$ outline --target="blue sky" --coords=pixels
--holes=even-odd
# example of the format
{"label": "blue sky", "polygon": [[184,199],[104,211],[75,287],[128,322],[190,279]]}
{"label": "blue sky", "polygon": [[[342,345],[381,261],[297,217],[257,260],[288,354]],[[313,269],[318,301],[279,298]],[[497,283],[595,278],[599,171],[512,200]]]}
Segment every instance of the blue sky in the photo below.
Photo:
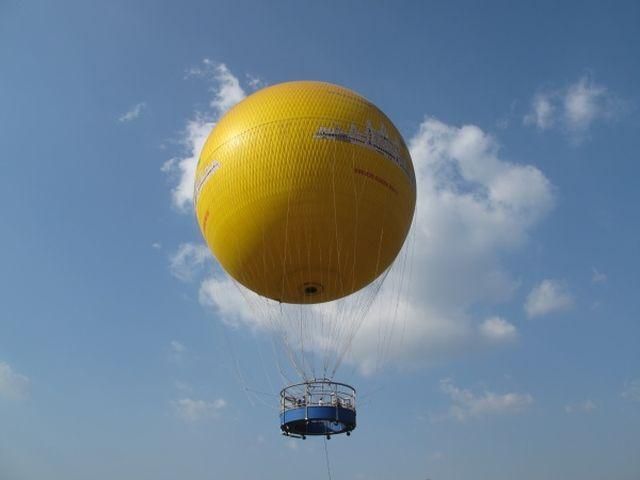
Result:
{"label": "blue sky", "polygon": [[412,286],[402,294],[403,309],[382,369],[375,369],[375,333],[389,319],[375,313],[365,322],[340,379],[353,383],[360,391],[359,426],[351,438],[333,438],[328,446],[333,479],[636,479],[640,477],[640,335],[638,285],[640,222],[637,214],[640,134],[640,7],[637,2],[534,2],[514,6],[512,2],[181,2],[27,2],[0,1],[0,236],[0,478],[10,480],[55,479],[213,479],[328,477],[322,440],[290,441],[279,435],[275,394],[280,385],[269,336],[232,297],[219,296],[225,277],[204,250],[189,202],[189,175],[202,138],[223,111],[258,87],[295,79],[322,79],[352,88],[379,105],[405,135],[418,171],[418,209],[412,239]]}

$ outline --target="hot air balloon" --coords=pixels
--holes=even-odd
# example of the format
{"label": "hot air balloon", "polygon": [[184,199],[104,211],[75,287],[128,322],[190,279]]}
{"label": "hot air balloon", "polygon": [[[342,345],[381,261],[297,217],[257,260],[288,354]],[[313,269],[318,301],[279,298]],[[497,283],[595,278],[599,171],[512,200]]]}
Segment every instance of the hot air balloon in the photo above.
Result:
{"label": "hot air balloon", "polygon": [[398,256],[412,223],[416,199],[415,176],[411,158],[402,136],[386,115],[367,99],[344,87],[317,81],[297,81],[273,85],[256,92],[232,108],[215,126],[203,147],[195,175],[194,198],[196,215],[204,239],[221,266],[239,286],[256,315],[263,316],[280,336],[280,344],[301,380],[280,391],[280,421],[283,434],[293,436],[348,434],[356,427],[355,388],[332,380],[394,260]]}

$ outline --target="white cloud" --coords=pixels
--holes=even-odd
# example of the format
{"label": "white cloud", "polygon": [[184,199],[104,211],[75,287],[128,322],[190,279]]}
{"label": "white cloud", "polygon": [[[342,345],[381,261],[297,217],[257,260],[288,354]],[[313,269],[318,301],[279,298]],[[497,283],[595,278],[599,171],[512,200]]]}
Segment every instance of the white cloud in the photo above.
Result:
{"label": "white cloud", "polygon": [[594,267],[592,270],[592,276],[591,280],[593,284],[595,284],[606,283],[606,282],[608,278],[606,274],[599,271]]}
{"label": "white cloud", "polygon": [[137,104],[132,107],[125,113],[118,118],[118,121],[122,123],[129,122],[139,117],[146,106],[147,105],[143,102]]}
{"label": "white cloud", "polygon": [[10,365],[4,362],[0,362],[0,397],[11,399],[21,399],[27,396],[29,388],[30,382],[29,378],[14,371]]}
{"label": "white cloud", "polygon": [[221,116],[228,110],[246,97],[246,93],[240,85],[238,78],[233,75],[225,64],[214,64],[210,63],[212,66],[212,76],[216,83],[212,89],[214,96],[209,105]]}
{"label": "white cloud", "polygon": [[201,113],[195,113],[192,119],[188,122],[183,134],[182,142],[185,152],[183,156],[166,160],[160,169],[177,180],[177,184],[172,190],[172,198],[174,206],[180,211],[186,212],[193,208],[193,188],[197,163],[204,144],[216,122],[226,111],[245,97],[246,93],[240,85],[238,78],[233,75],[225,64],[212,62],[211,60],[205,59],[200,66],[194,67],[187,72],[187,76],[197,76],[202,77],[213,83],[211,90],[213,94],[210,104],[212,111],[205,114]]}
{"label": "white cloud", "polygon": [[170,256],[170,271],[175,277],[185,282],[193,280],[197,274],[211,257],[209,250],[205,245],[192,243],[182,243],[178,248],[176,252]]}
{"label": "white cloud", "polygon": [[550,279],[546,279],[534,287],[527,297],[524,308],[529,317],[534,317],[546,315],[551,313],[564,311],[570,309],[573,305],[573,299],[567,288],[566,284],[558,280]]}
{"label": "white cloud", "polygon": [[499,317],[492,317],[485,320],[480,326],[480,334],[492,342],[509,342],[515,340],[517,337],[517,331],[514,325]]}
{"label": "white cloud", "polygon": [[524,123],[527,125],[533,125],[542,130],[550,128],[554,123],[554,116],[556,108],[554,106],[553,95],[546,93],[538,93],[532,101],[531,111],[524,118]]}
{"label": "white cloud", "polygon": [[[203,78],[214,83],[210,89],[214,96],[210,103],[211,106],[219,116],[223,114],[230,108],[245,98],[246,93],[240,84],[239,80],[229,69],[224,63],[215,62],[207,58],[205,58],[200,65],[194,66],[187,70],[185,78],[196,77]],[[252,88],[260,85],[262,81],[257,76],[246,75],[247,82]]]}
{"label": "white cloud", "polygon": [[210,132],[215,124],[215,122],[205,120],[202,116],[197,116],[188,122],[184,133],[183,142],[186,152],[185,156],[180,158],[173,158],[168,160],[162,165],[161,170],[166,173],[177,179],[177,184],[172,190],[172,200],[175,207],[180,211],[185,212],[190,211],[193,207],[193,187],[195,179],[195,172],[200,153]]}
{"label": "white cloud", "polygon": [[640,402],[640,379],[634,379],[625,383],[624,388],[621,395],[625,399],[633,401]]}
{"label": "white cloud", "polygon": [[173,402],[173,406],[178,417],[188,422],[195,422],[210,419],[217,418],[221,410],[227,406],[227,402],[221,398],[211,401],[207,401],[199,399],[193,399],[184,397]]}
{"label": "white cloud", "polygon": [[260,77],[249,74],[246,74],[246,82],[248,85],[252,90],[256,90],[261,88],[265,86],[265,83]]}
{"label": "white cloud", "polygon": [[445,309],[439,310],[417,300],[406,294],[402,295],[400,301],[401,309],[396,319],[386,306],[395,304],[397,300],[386,290],[381,293],[353,342],[348,358],[349,362],[358,366],[359,370],[366,375],[374,374],[383,364],[389,362],[402,366],[418,366],[434,364],[478,346],[474,344],[474,330],[471,318],[462,311],[454,309],[449,310]]}
{"label": "white cloud", "polygon": [[163,173],[165,173],[169,174],[174,171],[175,171],[177,167],[178,159],[176,158],[173,158],[166,160],[162,165],[160,169]]}
{"label": "white cloud", "polygon": [[588,78],[584,77],[569,87],[563,99],[565,120],[569,129],[576,131],[585,131],[598,117],[607,117],[610,113],[607,104],[607,89],[591,82]]}
{"label": "white cloud", "polygon": [[531,109],[523,118],[524,124],[534,126],[541,130],[545,130],[558,126],[571,136],[572,140],[578,143],[582,141],[593,124],[598,121],[612,119],[621,112],[621,101],[608,91],[606,87],[596,84],[588,76],[584,76],[576,82],[563,89],[542,91],[536,94],[531,101]]}
{"label": "white cloud", "polygon": [[569,414],[578,413],[590,413],[596,409],[596,404],[592,400],[588,399],[587,400],[580,402],[572,404],[567,404],[565,407],[565,412]]}
{"label": "white cloud", "polygon": [[236,326],[243,324],[253,328],[265,327],[261,316],[253,313],[246,297],[248,295],[256,295],[240,286],[236,284],[227,275],[210,276],[202,281],[199,290],[199,302],[204,306],[212,308],[217,312],[221,320],[231,326]]}
{"label": "white cloud", "polygon": [[449,396],[452,403],[446,416],[460,421],[464,421],[471,418],[493,415],[513,414],[522,412],[528,408],[533,404],[533,397],[527,393],[513,393],[497,394],[489,391],[485,391],[480,394],[476,394],[467,389],[462,389],[454,385],[450,379],[445,379],[440,382],[440,387],[442,392]]}

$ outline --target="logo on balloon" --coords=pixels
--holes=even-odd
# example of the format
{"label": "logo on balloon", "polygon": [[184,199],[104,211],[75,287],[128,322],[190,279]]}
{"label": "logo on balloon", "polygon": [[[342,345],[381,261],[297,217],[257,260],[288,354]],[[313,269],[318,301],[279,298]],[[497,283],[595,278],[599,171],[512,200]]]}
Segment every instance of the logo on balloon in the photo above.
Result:
{"label": "logo on balloon", "polygon": [[349,130],[343,130],[339,126],[329,127],[320,127],[316,133],[314,138],[332,140],[354,144],[376,151],[399,166],[412,182],[413,178],[409,172],[406,161],[401,154],[401,147],[398,141],[394,141],[389,138],[383,125],[379,130],[374,129],[368,121],[367,127],[362,131],[358,130],[357,126],[352,124]]}

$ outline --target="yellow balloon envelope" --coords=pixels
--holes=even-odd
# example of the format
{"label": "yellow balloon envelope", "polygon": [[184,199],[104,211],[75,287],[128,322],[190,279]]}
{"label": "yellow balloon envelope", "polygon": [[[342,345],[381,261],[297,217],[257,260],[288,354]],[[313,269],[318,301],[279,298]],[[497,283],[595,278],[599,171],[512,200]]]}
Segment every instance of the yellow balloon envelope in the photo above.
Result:
{"label": "yellow balloon envelope", "polygon": [[416,197],[415,176],[409,152],[398,130],[377,107],[351,90],[323,82],[299,81],[270,86],[251,95],[231,109],[215,126],[203,148],[196,171],[194,197],[197,219],[207,244],[224,269],[238,282],[262,296],[286,303],[317,303],[338,299],[361,289],[377,278],[393,263],[403,244],[412,221]]}

